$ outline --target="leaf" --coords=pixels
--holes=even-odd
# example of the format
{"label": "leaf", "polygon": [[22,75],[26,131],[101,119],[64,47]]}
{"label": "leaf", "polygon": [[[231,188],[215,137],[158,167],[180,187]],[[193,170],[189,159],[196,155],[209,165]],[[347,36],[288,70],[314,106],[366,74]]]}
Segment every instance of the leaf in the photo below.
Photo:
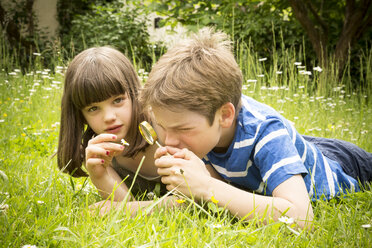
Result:
{"label": "leaf", "polygon": [[208,202],[208,204],[207,204],[209,209],[214,213],[217,213],[219,211],[217,205],[212,202]]}
{"label": "leaf", "polygon": [[8,177],[7,176],[4,172],[0,170],[0,176],[4,181],[8,183],[9,181]]}

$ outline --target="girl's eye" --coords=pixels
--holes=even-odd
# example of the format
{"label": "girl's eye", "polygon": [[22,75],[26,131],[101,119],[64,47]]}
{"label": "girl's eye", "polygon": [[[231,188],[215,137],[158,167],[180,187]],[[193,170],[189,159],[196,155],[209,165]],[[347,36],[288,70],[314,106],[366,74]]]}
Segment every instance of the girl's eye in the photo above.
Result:
{"label": "girl's eye", "polygon": [[91,107],[86,110],[89,112],[93,112],[97,110],[98,108],[95,106]]}
{"label": "girl's eye", "polygon": [[119,103],[125,100],[124,99],[123,97],[119,97],[115,99],[114,102],[115,103]]}

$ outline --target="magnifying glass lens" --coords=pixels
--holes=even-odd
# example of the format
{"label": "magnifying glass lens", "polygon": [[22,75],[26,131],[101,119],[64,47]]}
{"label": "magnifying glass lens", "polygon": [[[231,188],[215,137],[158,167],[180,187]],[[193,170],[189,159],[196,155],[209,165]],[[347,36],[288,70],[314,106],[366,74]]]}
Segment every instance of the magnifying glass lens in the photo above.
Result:
{"label": "magnifying glass lens", "polygon": [[157,139],[157,136],[155,131],[149,123],[145,121],[144,121],[139,124],[139,129],[143,137],[149,144],[153,145],[155,140]]}

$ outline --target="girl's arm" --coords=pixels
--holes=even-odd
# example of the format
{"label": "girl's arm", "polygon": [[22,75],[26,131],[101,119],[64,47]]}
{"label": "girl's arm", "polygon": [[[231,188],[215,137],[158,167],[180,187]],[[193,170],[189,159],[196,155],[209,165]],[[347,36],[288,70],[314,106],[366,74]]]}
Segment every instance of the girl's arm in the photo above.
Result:
{"label": "girl's arm", "polygon": [[[86,149],[86,162],[85,164],[92,182],[98,190],[100,194],[105,200],[96,203],[90,206],[92,210],[99,208],[100,214],[103,215],[112,209],[119,210],[124,206],[130,211],[133,216],[140,208],[147,207],[153,203],[153,201],[134,201],[130,194],[126,203],[122,203],[128,193],[129,190],[127,186],[122,180],[115,170],[111,167],[112,158],[123,151],[124,147],[119,144],[111,142],[116,139],[114,139],[113,135],[107,134],[101,134],[90,140]],[[169,196],[162,199],[159,203],[160,206],[165,207],[171,207],[178,205],[173,196]],[[110,197],[113,194],[112,202]]]}
{"label": "girl's arm", "polygon": [[113,194],[114,196],[113,201],[122,201],[128,193],[128,189],[127,187],[120,177],[112,167],[111,164],[113,157],[123,152],[124,147],[120,144],[112,142],[116,140],[116,136],[111,134],[100,134],[89,141],[85,151],[86,157],[85,165],[92,183],[95,185],[101,196],[105,199],[109,197]]}
{"label": "girl's arm", "polygon": [[113,195],[114,196],[113,200],[116,201],[121,201],[124,199],[128,192],[128,188],[114,169],[110,166],[108,166],[103,173],[97,174],[90,173],[89,176],[93,184],[94,184],[102,198],[106,199]]}

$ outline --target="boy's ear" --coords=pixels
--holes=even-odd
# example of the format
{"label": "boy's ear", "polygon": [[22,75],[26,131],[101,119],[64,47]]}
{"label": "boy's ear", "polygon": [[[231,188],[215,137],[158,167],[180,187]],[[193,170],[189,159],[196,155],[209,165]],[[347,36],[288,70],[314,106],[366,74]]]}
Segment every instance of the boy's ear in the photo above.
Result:
{"label": "boy's ear", "polygon": [[235,109],[234,105],[230,102],[228,102],[221,106],[219,110],[220,114],[220,124],[223,128],[227,128],[231,126],[233,123],[235,119]]}

